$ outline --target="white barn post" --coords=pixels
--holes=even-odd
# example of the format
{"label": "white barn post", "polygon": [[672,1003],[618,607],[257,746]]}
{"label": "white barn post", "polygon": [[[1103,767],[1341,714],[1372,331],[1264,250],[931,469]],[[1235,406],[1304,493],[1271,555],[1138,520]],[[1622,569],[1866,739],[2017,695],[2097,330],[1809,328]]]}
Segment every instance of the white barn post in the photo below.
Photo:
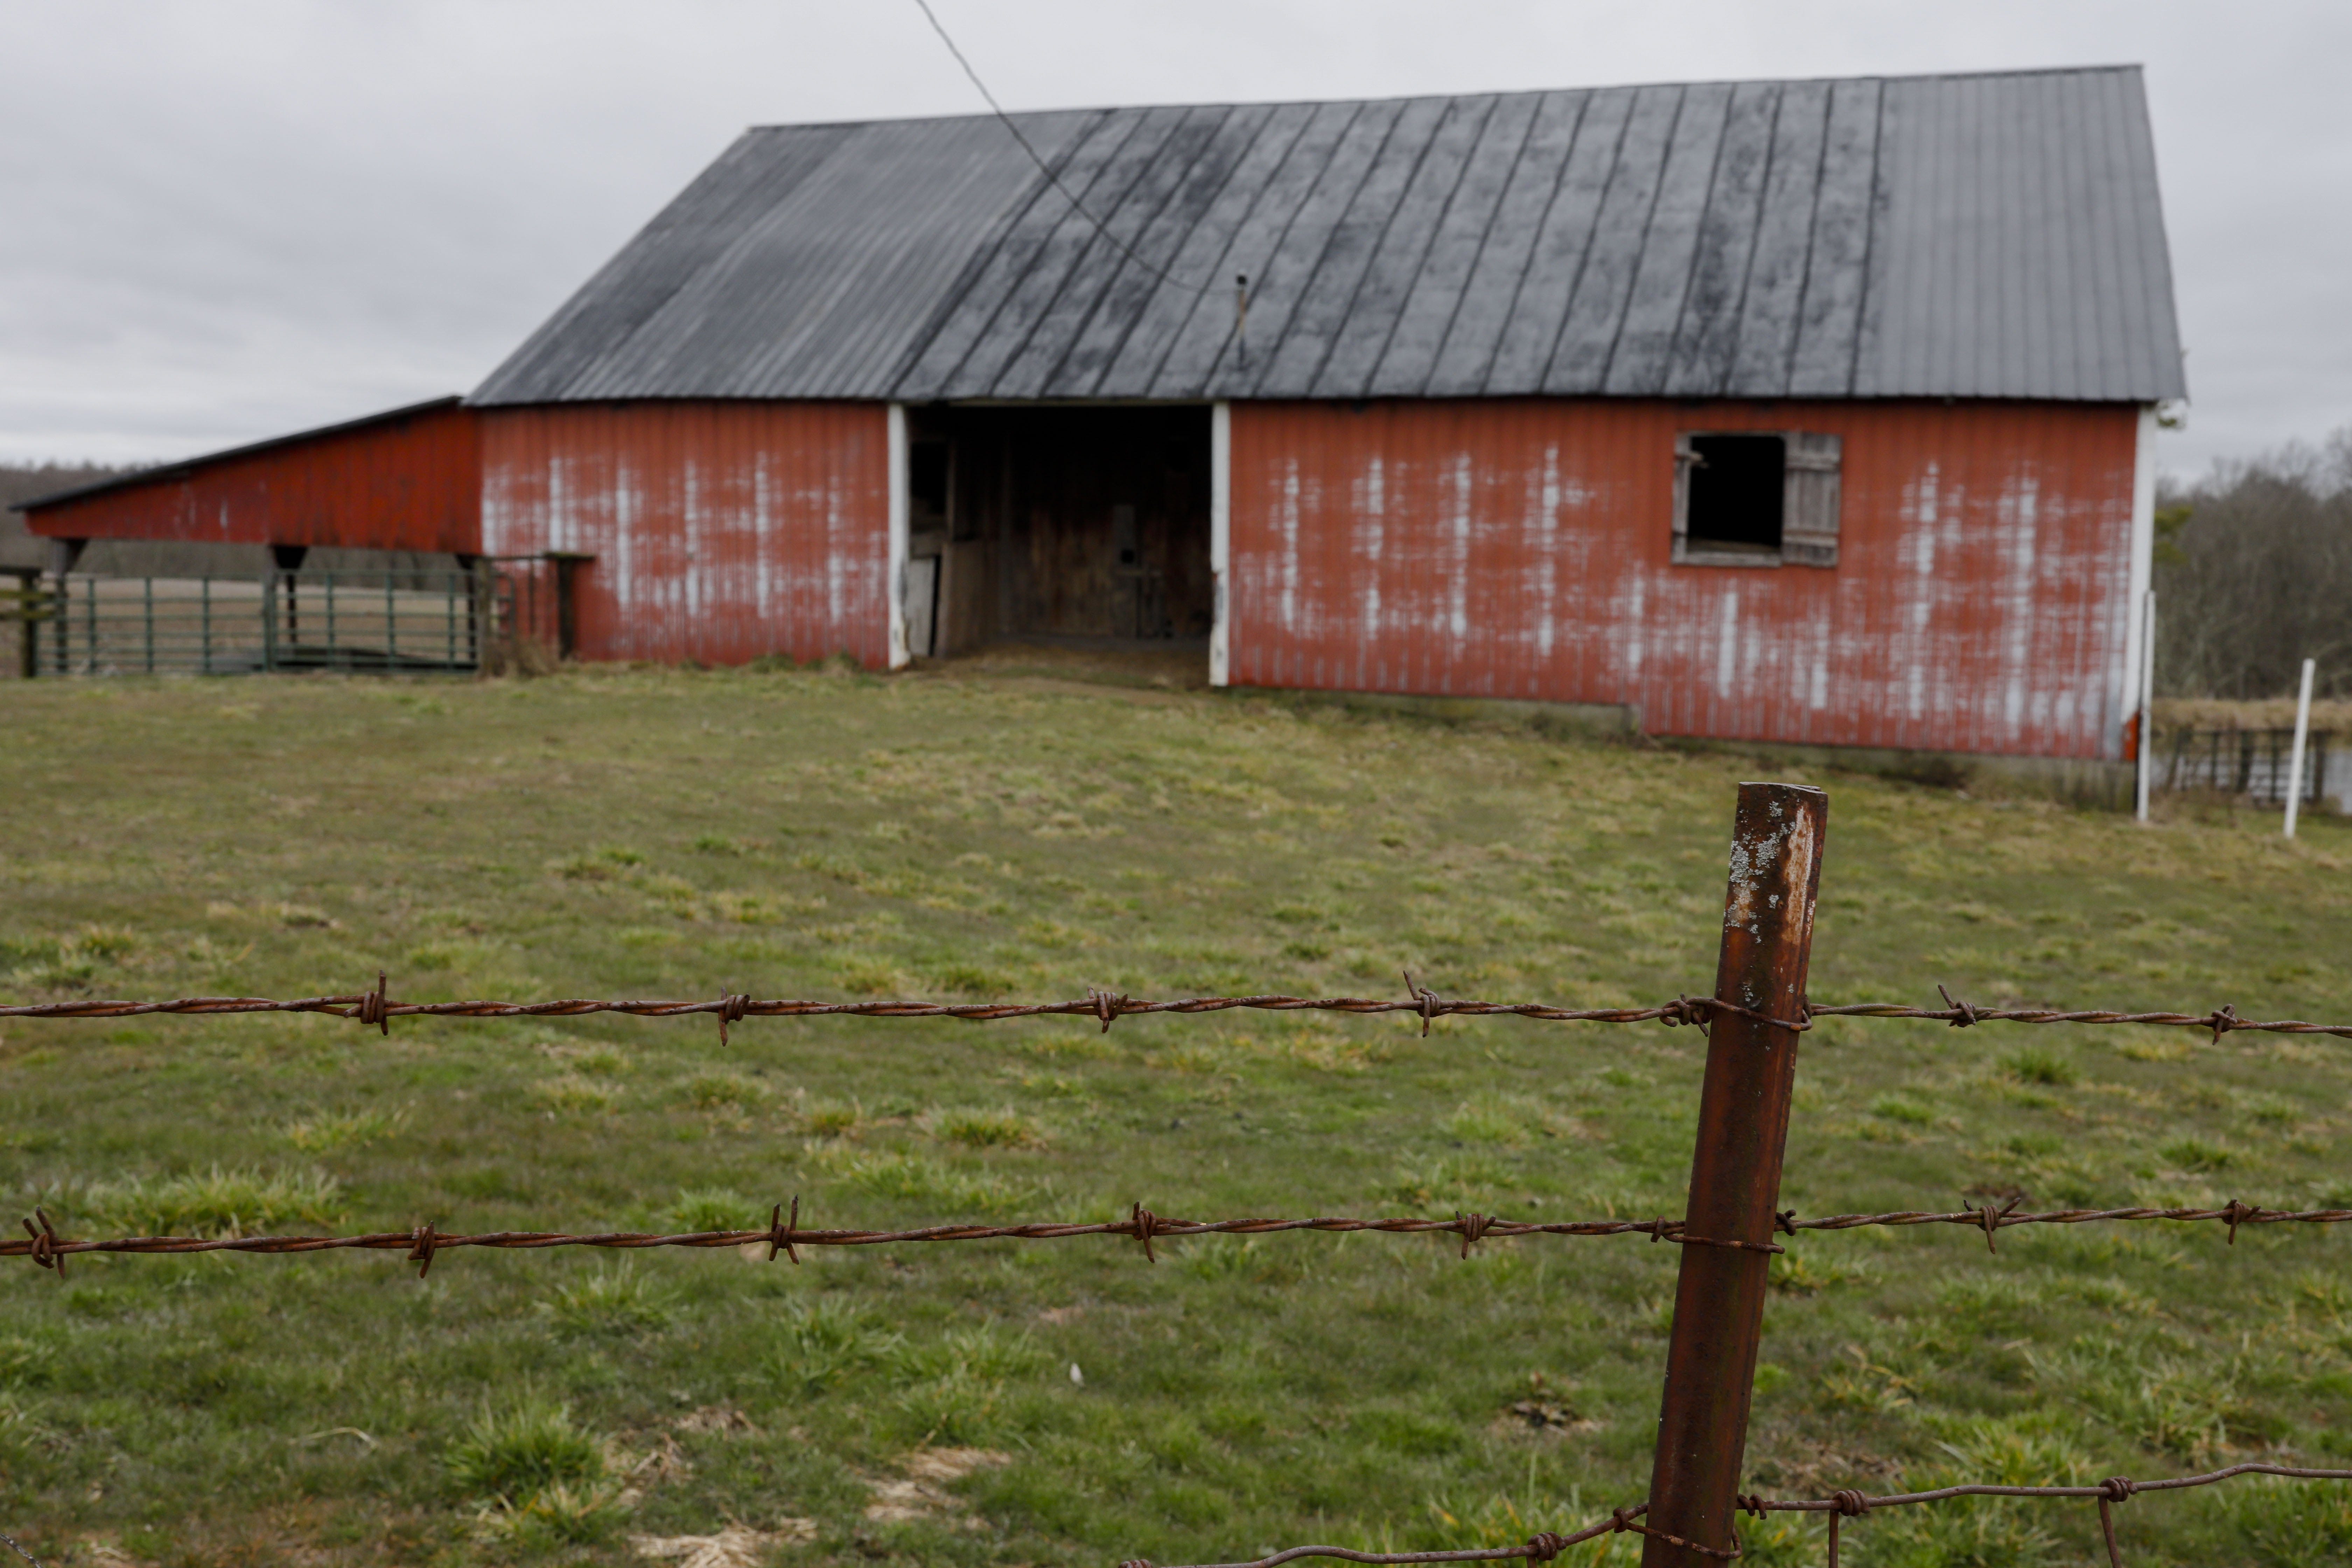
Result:
{"label": "white barn post", "polygon": [[1218,401],[1212,405],[1211,498],[1211,534],[1210,552],[1213,587],[1213,604],[1209,651],[1209,679],[1213,688],[1229,685],[1230,608],[1229,568],[1231,506],[1231,420],[1229,402]]}
{"label": "white barn post", "polygon": [[887,460],[888,468],[887,593],[887,668],[904,668],[910,661],[906,604],[906,576],[909,545],[908,457],[905,405],[894,403],[887,406]]}
{"label": "white barn post", "polygon": [[2150,797],[2155,763],[2152,727],[2152,692],[2155,660],[2157,595],[2152,589],[2144,595],[2140,645],[2135,816],[2141,824],[2149,821]]}

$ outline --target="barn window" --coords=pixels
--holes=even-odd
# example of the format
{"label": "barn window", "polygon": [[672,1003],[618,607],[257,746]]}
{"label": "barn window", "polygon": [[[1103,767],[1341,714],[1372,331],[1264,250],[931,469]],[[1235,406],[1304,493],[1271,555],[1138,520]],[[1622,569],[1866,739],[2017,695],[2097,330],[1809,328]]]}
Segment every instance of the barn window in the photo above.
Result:
{"label": "barn window", "polygon": [[1771,566],[1785,564],[1835,566],[1838,553],[1842,437],[1804,432],[1686,432],[1676,437],[1673,559],[1679,563]]}

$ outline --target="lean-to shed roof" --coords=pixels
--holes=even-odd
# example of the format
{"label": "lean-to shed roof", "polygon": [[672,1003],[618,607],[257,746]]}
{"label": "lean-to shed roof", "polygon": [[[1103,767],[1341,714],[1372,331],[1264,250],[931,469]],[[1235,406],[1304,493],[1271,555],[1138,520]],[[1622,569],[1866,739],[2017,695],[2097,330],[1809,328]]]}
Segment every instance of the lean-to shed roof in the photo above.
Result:
{"label": "lean-to shed roof", "polygon": [[[2121,67],[1967,76],[1714,83],[1383,100],[1073,110],[1017,115],[1022,132],[1118,245],[1045,179],[1001,123],[984,117],[766,128],[747,132],[475,393],[478,404],[666,397],[969,399],[1469,397],[1538,394],[1694,397],[1939,396],[2152,401],[2186,394],[2141,73]],[[1245,321],[1236,310],[1235,275],[1249,277]]]}

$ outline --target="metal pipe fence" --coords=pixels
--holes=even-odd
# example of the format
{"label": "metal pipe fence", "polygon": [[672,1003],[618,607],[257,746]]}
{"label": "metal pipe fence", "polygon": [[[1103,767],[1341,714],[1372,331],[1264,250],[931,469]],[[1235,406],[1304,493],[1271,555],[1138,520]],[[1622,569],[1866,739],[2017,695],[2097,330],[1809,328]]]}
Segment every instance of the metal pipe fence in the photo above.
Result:
{"label": "metal pipe fence", "polygon": [[169,674],[219,675],[324,669],[403,673],[470,672],[479,667],[486,627],[475,577],[464,572],[378,572],[274,573],[259,579],[67,576],[25,586],[9,595],[8,618],[18,622],[24,673],[36,678]]}
{"label": "metal pipe fence", "polygon": [[[2294,732],[2291,728],[2180,730],[2159,732],[2155,752],[2157,787],[2170,791],[2203,790],[2249,798],[2260,804],[2284,805],[2293,773]],[[2300,800],[2306,805],[2320,802],[2328,782],[2332,731],[2312,731],[2297,784]]]}
{"label": "metal pipe fence", "polygon": [[2242,1018],[2231,1005],[2199,1012],[1980,1007],[1939,991],[1942,1008],[1887,1003],[1812,1004],[1804,994],[1828,800],[1801,785],[1741,785],[1715,994],[1640,1007],[1592,1009],[1448,998],[1406,976],[1405,998],[1307,997],[1271,994],[1152,1001],[1097,987],[1082,999],[1029,1003],[823,1002],[724,994],[709,1000],[395,1001],[382,973],[371,991],[295,998],[205,996],[148,1001],[86,999],[0,1005],[0,1018],[84,1020],[150,1016],[326,1015],[388,1033],[393,1019],[584,1016],[713,1017],[723,1047],[732,1026],[751,1018],[845,1016],[983,1022],[1056,1016],[1087,1019],[1106,1033],[1125,1016],[1200,1016],[1236,1009],[1418,1016],[1423,1034],[1446,1016],[1512,1016],[1533,1022],[1697,1026],[1709,1038],[1690,1190],[1683,1217],[1537,1222],[1492,1215],[1173,1219],[1136,1203],[1123,1220],[937,1225],[896,1231],[803,1226],[799,1198],[774,1205],[765,1226],[690,1232],[446,1231],[432,1221],[404,1230],[343,1235],[66,1237],[40,1209],[24,1220],[25,1239],[0,1242],[0,1258],[22,1257],[60,1275],[77,1254],[399,1252],[424,1275],[440,1252],[462,1248],[759,1248],[798,1263],[800,1247],[1118,1237],[1135,1240],[1150,1261],[1157,1240],[1276,1232],[1439,1234],[1458,1237],[1464,1260],[1481,1241],[1509,1237],[1642,1236],[1677,1247],[1679,1276],[1650,1496],[1571,1534],[1539,1532],[1519,1546],[1395,1554],[1311,1544],[1217,1568],[1267,1568],[1311,1555],[1380,1565],[1554,1558],[1570,1545],[1622,1532],[1643,1538],[1644,1568],[1693,1568],[1741,1556],[1738,1516],[1819,1511],[1829,1516],[1828,1562],[1836,1568],[1843,1522],[1875,1510],[1972,1497],[2095,1500],[2110,1568],[2124,1561],[2111,1510],[2138,1493],[2206,1486],[2245,1475],[2347,1481],[2352,1472],[2251,1463],[2189,1478],[2043,1486],[1967,1484],[1877,1497],[1849,1489],[1821,1500],[1770,1500],[1738,1492],[1769,1268],[1784,1237],[1876,1226],[1950,1225],[1981,1232],[1989,1249],[2011,1226],[2160,1222],[2221,1225],[2231,1245],[2242,1226],[2352,1224],[2352,1209],[2283,1209],[2238,1201],[2206,1208],[2109,1207],[2021,1213],[2022,1199],[1943,1210],[1899,1210],[1802,1217],[1776,1206],[1800,1038],[1824,1018],[2159,1027],[2352,1037],[2352,1025]]}

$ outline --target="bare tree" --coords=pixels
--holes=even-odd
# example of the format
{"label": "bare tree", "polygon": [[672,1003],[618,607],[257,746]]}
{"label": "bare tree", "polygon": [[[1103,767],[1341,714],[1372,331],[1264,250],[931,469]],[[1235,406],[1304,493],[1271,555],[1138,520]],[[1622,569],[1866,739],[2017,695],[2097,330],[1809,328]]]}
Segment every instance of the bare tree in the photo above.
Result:
{"label": "bare tree", "polygon": [[2297,442],[2250,461],[2224,461],[2191,486],[2168,486],[2158,498],[2156,574],[2160,609],[2156,689],[2165,696],[2243,700],[2269,699],[2294,691],[2303,658],[2317,659],[2320,688],[2326,696],[2352,695],[2352,427],[2315,448]]}

